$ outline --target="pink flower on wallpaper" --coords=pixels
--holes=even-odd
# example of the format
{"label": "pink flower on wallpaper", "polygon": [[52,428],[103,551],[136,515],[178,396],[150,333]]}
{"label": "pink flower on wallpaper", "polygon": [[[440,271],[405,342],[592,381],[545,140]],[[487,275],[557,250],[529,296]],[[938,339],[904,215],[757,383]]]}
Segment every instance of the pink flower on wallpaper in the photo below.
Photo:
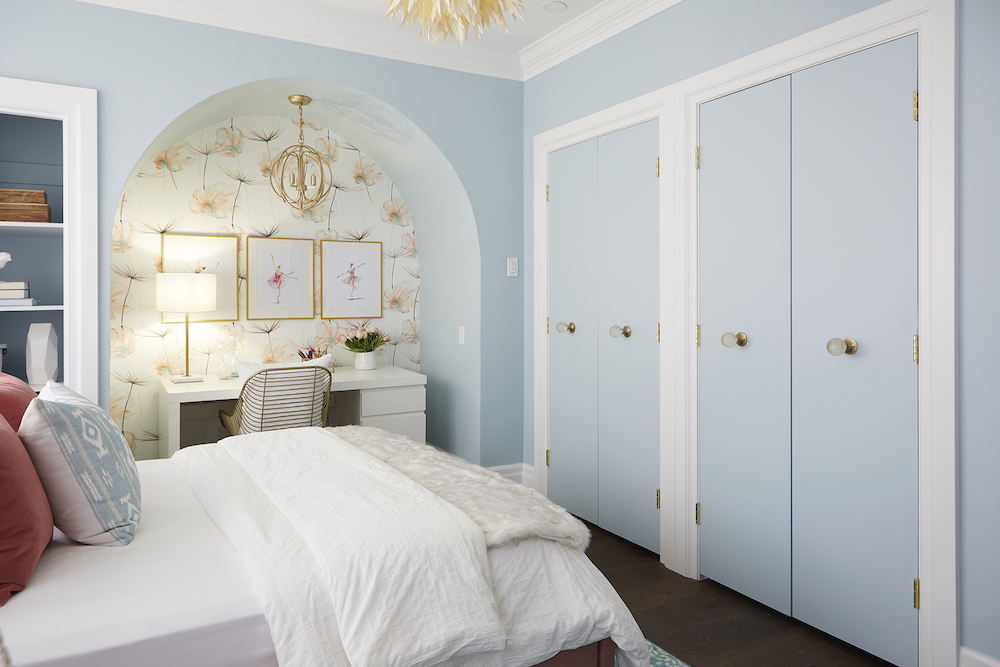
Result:
{"label": "pink flower on wallpaper", "polygon": [[112,244],[111,251],[114,253],[123,253],[132,248],[134,244],[134,227],[129,223],[125,222],[113,223],[111,240]]}
{"label": "pink flower on wallpaper", "polygon": [[193,156],[181,154],[184,144],[179,144],[166,149],[160,153],[154,158],[153,163],[155,168],[171,175],[175,188],[178,187],[172,173],[180,171],[185,166],[191,164],[194,160]]}
{"label": "pink flower on wallpaper", "polygon": [[400,341],[403,344],[419,344],[420,330],[419,322],[415,320],[404,320],[402,327],[402,335]]}
{"label": "pink flower on wallpaper", "polygon": [[317,326],[316,339],[319,347],[326,348],[332,348],[343,341],[339,322],[335,321],[320,321]]}
{"label": "pink flower on wallpaper", "polygon": [[339,146],[336,140],[330,141],[321,138],[316,140],[315,147],[320,156],[331,165],[338,160]]}
{"label": "pink flower on wallpaper", "polygon": [[[322,223],[326,221],[326,211],[323,210],[324,206],[325,205],[321,204],[317,207],[304,210],[292,209],[292,213],[293,217],[300,220],[304,220],[315,223]],[[335,211],[330,211],[332,218]]]}
{"label": "pink flower on wallpaper", "polygon": [[265,178],[270,179],[273,164],[273,160],[268,153],[263,153],[258,160],[258,164],[260,168],[260,172]]}
{"label": "pink flower on wallpaper", "polygon": [[162,376],[183,375],[185,371],[184,356],[182,351],[178,349],[171,352],[165,351],[159,351],[153,361],[153,365],[158,375]]}
{"label": "pink flower on wallpaper", "polygon": [[232,201],[235,196],[235,190],[222,184],[218,184],[200,189],[195,191],[189,204],[190,210],[195,214],[214,217],[219,219],[227,217],[230,211],[234,212],[239,209]]}
{"label": "pink flower on wallpaper", "polygon": [[234,157],[243,152],[244,140],[244,136],[241,130],[233,129],[219,128],[216,133],[217,143],[221,148],[221,154]]}
{"label": "pink flower on wallpaper", "polygon": [[407,233],[402,236],[401,242],[406,252],[405,252],[404,256],[414,258],[418,258],[418,253],[414,234]]}
{"label": "pink flower on wallpaper", "polygon": [[381,218],[385,223],[397,225],[401,227],[405,227],[410,225],[411,220],[407,205],[399,198],[395,198],[384,203]]}
{"label": "pink flower on wallpaper", "polygon": [[405,283],[384,292],[385,302],[385,309],[402,313],[406,313],[410,312],[414,304],[415,288],[409,287]]}
{"label": "pink flower on wallpaper", "polygon": [[359,160],[352,169],[352,177],[355,183],[360,186],[364,186],[369,196],[369,200],[371,201],[370,187],[375,185],[378,181],[382,179],[385,175],[377,166],[374,162],[366,158],[363,159],[359,158]]}
{"label": "pink flower on wallpaper", "polygon": [[294,357],[287,347],[286,342],[278,342],[264,346],[260,353],[260,363],[267,364],[273,364],[289,362],[294,360]]}
{"label": "pink flower on wallpaper", "polygon": [[110,332],[111,336],[111,358],[118,359],[124,359],[134,353],[135,334],[132,329],[128,328],[122,329],[112,328]]}

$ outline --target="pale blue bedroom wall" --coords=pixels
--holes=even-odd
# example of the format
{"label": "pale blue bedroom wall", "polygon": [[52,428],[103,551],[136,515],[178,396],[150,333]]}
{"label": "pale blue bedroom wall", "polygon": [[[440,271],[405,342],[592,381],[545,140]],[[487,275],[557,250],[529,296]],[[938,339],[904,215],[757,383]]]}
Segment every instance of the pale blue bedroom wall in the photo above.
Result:
{"label": "pale blue bedroom wall", "polygon": [[[309,77],[345,84],[379,98],[410,119],[438,146],[457,172],[471,203],[479,236],[479,248],[439,232],[435,247],[421,247],[422,281],[422,369],[428,376],[428,439],[477,462],[512,463],[521,456],[521,286],[501,275],[504,259],[520,252],[522,203],[522,83],[450,71],[65,0],[0,0],[0,75],[98,89],[99,173],[99,257],[101,322],[108,322],[110,222],[124,183],[140,155],[168,124],[192,106],[216,93],[248,82],[279,77]],[[107,327],[101,327],[101,403],[107,406],[109,356]],[[435,281],[441,287],[468,295],[435,303]],[[466,346],[458,347],[457,327],[466,327]],[[414,221],[426,230],[434,221]],[[427,268],[433,256],[437,271]]]}
{"label": "pale blue bedroom wall", "polygon": [[1000,4],[996,0],[960,0],[959,43],[958,277],[958,348],[959,352],[958,411],[960,454],[960,541],[962,644],[1000,660],[1000,570],[997,566],[1000,550],[1000,484],[996,481],[1000,473],[1000,352],[994,334],[1000,327],[1000,165],[1000,126],[997,122],[1000,97]]}

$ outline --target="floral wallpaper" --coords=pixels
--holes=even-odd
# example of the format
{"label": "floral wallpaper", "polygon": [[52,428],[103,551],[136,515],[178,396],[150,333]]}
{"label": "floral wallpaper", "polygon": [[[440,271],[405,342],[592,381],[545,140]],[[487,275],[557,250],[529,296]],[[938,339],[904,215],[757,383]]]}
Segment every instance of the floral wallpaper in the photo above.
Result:
{"label": "floral wallpaper", "polygon": [[[269,180],[272,161],[288,146],[298,143],[298,119],[266,116],[236,117],[196,132],[162,151],[127,183],[117,210],[112,230],[110,307],[111,375],[111,415],[124,434],[138,459],[156,458],[158,446],[157,398],[160,378],[184,373],[184,325],[167,323],[155,308],[155,273],[162,270],[161,237],[164,233],[238,237],[238,320],[190,323],[190,373],[207,375],[218,373],[224,344],[242,344],[238,358],[259,363],[293,363],[309,353],[334,353],[337,366],[353,365],[353,354],[342,345],[344,331],[371,323],[390,336],[390,344],[379,348],[379,364],[420,370],[419,267],[416,234],[406,204],[387,175],[359,149],[323,128],[306,123],[305,140],[331,165],[334,181],[330,196],[314,209],[303,212],[284,204],[273,191]],[[314,240],[314,319],[308,320],[246,321],[246,238],[250,236]],[[320,242],[324,240],[379,241],[382,245],[382,318],[369,319],[320,319]],[[225,433],[216,419],[199,428],[209,440]]]}

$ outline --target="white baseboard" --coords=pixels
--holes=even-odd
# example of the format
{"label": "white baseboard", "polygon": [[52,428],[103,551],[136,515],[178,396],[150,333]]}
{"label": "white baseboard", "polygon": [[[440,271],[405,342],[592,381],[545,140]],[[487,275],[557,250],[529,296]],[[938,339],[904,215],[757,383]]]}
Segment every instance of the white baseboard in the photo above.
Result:
{"label": "white baseboard", "polygon": [[1000,667],[1000,660],[983,654],[963,646],[960,651],[960,658],[959,667]]}
{"label": "white baseboard", "polygon": [[505,478],[525,485],[536,489],[535,470],[533,466],[523,463],[518,463],[491,467],[489,469],[499,473]]}

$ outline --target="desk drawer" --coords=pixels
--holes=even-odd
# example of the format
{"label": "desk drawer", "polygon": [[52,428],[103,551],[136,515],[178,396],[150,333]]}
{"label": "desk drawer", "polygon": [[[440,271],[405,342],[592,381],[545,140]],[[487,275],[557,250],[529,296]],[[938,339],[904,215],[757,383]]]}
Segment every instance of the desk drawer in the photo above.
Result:
{"label": "desk drawer", "polygon": [[426,420],[424,412],[413,412],[411,413],[396,414],[362,417],[362,426],[367,426],[381,428],[407,437],[417,442],[426,442]]}
{"label": "desk drawer", "polygon": [[361,394],[361,417],[424,411],[426,404],[425,387],[421,385],[416,386],[394,387],[374,389],[362,389]]}

